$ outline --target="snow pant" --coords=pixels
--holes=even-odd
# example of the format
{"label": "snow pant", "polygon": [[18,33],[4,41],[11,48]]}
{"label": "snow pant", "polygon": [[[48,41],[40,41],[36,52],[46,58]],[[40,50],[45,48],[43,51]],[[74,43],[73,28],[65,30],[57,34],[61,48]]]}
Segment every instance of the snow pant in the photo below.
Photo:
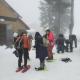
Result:
{"label": "snow pant", "polygon": [[52,50],[53,48],[50,44],[48,47],[48,57],[49,59],[53,59],[53,55]]}
{"label": "snow pant", "polygon": [[73,41],[68,41],[70,42],[66,43],[66,52],[70,52],[68,51],[73,52]]}
{"label": "snow pant", "polygon": [[57,48],[57,52],[58,54],[61,50],[63,54],[64,52],[64,45],[62,46],[58,46]]}
{"label": "snow pant", "polygon": [[29,59],[29,51],[28,54],[27,59]]}
{"label": "snow pant", "polygon": [[19,56],[18,63],[18,67],[21,67],[22,59],[22,55],[24,55],[24,67],[28,66],[27,65],[27,60],[28,54],[28,50],[29,49],[25,48],[24,48],[22,53],[22,50],[18,50],[19,52]]}
{"label": "snow pant", "polygon": [[22,57],[23,53],[22,49],[19,49],[18,52],[18,67],[21,67]]}
{"label": "snow pant", "polygon": [[75,48],[77,48],[77,39],[74,40]]}
{"label": "snow pant", "polygon": [[40,67],[43,68],[44,68],[45,64],[45,58],[41,59],[43,58],[40,58]]}
{"label": "snow pant", "polygon": [[67,43],[66,46],[66,52],[70,51],[69,50],[69,45],[71,44]]}
{"label": "snow pant", "polygon": [[73,52],[73,44],[74,43],[70,42],[70,52]]}

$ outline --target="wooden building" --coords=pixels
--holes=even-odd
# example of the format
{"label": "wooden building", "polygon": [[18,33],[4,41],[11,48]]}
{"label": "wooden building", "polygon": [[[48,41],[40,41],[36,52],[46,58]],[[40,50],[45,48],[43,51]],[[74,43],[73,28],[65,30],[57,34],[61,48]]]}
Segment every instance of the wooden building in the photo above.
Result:
{"label": "wooden building", "polygon": [[[29,26],[23,22],[25,21],[22,20],[22,18],[10,5],[4,0],[0,0],[0,44],[4,43],[5,42],[6,43],[11,42],[12,42],[13,36],[13,32],[18,32],[22,30],[25,30],[23,31],[28,30],[29,30]],[[10,44],[11,44],[12,43],[10,43]]]}

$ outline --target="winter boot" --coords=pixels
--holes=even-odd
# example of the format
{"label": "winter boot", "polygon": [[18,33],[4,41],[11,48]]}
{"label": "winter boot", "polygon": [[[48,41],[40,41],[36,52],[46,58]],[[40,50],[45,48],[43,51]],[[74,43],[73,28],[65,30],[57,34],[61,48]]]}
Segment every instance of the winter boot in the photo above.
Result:
{"label": "winter boot", "polygon": [[40,62],[40,67],[44,69],[44,60],[41,64]]}
{"label": "winter boot", "polygon": [[35,68],[36,71],[44,70],[44,68],[38,67],[40,68]]}
{"label": "winter boot", "polygon": [[40,67],[39,68],[35,68],[35,70],[39,71],[40,70],[44,70],[44,61],[42,62],[40,62]]}

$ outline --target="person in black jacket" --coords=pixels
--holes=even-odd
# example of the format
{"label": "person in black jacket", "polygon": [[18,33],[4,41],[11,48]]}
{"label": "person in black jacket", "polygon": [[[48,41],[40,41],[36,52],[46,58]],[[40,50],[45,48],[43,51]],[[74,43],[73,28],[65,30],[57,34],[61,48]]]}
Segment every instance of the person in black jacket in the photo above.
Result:
{"label": "person in black jacket", "polygon": [[35,68],[35,69],[40,70],[44,70],[44,68],[45,64],[44,66],[45,57],[47,57],[48,52],[47,54],[47,49],[46,47],[46,51],[45,53],[45,48],[43,44],[43,38],[38,31],[37,33],[36,31],[35,38],[35,46],[34,46],[36,49],[36,58],[39,58],[40,62],[40,67],[39,68]]}
{"label": "person in black jacket", "polygon": [[16,71],[16,72],[20,71],[23,67],[24,66],[21,66],[22,61],[23,49],[23,43],[21,38],[22,36],[22,34],[20,35],[16,38],[15,44],[15,48],[18,53],[17,52],[18,58],[18,67]]}

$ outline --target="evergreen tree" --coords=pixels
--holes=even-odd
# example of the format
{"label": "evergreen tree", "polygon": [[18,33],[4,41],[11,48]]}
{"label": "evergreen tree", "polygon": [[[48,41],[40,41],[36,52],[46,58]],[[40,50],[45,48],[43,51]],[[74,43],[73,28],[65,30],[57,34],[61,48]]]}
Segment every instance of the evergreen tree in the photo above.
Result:
{"label": "evergreen tree", "polygon": [[70,8],[71,6],[70,2],[67,2],[71,0],[69,0],[65,1],[67,0],[43,0],[45,1],[40,1],[41,7],[40,5],[41,15],[41,26],[44,27],[48,27],[53,31],[55,31],[53,32],[57,35],[56,36],[60,33],[62,33],[66,32],[67,29],[72,29],[72,27],[70,27],[71,21],[70,22],[71,18],[71,12]]}

